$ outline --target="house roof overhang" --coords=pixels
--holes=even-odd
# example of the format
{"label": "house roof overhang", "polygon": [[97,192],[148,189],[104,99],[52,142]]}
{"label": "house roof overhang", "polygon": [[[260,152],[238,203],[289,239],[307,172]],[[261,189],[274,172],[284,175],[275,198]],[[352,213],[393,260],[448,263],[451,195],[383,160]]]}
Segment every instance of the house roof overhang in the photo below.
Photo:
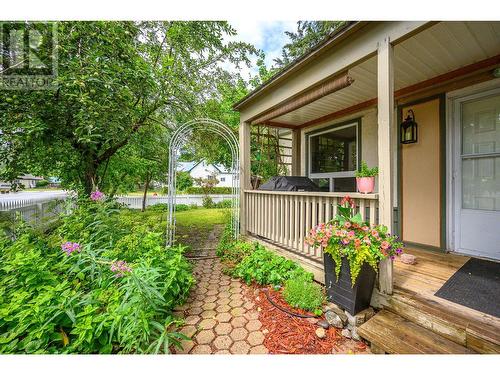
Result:
{"label": "house roof overhang", "polygon": [[292,62],[279,71],[269,79],[257,87],[236,103],[233,105],[233,109],[238,110],[242,108],[254,99],[262,94],[272,87],[288,77],[319,56],[327,51],[335,45],[359,30],[369,22],[366,21],[350,21],[340,28],[336,30],[329,35],[322,41],[302,56]]}

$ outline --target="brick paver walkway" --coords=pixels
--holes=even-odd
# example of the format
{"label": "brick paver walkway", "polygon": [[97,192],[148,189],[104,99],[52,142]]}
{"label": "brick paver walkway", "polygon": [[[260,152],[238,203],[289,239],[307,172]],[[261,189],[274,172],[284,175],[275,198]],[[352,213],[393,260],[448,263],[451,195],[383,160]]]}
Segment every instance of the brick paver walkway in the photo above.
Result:
{"label": "brick paver walkway", "polygon": [[176,353],[203,354],[264,354],[268,352],[263,344],[264,336],[261,330],[261,324],[258,318],[259,314],[254,304],[246,297],[247,285],[222,273],[222,266],[219,259],[215,257],[215,251],[209,251],[206,255],[214,257],[210,259],[196,260],[194,272],[197,282],[186,304],[177,308],[177,314],[185,318],[185,325],[180,332],[193,339],[190,341],[183,341],[183,350]]}

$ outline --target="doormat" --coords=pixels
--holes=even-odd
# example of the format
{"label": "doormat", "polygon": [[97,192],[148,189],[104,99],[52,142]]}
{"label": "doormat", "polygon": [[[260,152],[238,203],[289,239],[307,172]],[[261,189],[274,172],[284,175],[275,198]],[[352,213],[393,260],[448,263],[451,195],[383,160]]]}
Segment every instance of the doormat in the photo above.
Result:
{"label": "doormat", "polygon": [[450,301],[482,312],[500,318],[500,263],[493,262],[480,259],[469,259],[435,294],[436,296]]}

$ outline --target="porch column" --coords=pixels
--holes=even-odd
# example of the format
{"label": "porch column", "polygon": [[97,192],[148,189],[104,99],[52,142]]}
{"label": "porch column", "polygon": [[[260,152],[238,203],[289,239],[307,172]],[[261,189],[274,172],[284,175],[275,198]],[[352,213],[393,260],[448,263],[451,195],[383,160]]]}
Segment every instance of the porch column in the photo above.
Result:
{"label": "porch column", "polygon": [[[378,44],[377,74],[378,82],[378,144],[379,188],[379,222],[385,225],[389,228],[389,232],[392,233],[393,214],[392,185],[392,168],[391,161],[392,155],[391,144],[391,130],[394,125],[394,97],[393,64],[393,49],[389,39],[385,39]],[[392,294],[393,286],[393,265],[391,260],[388,259],[381,262],[379,276],[379,290],[383,293]]]}
{"label": "porch column", "polygon": [[292,176],[300,176],[301,172],[300,164],[301,160],[301,149],[300,151],[301,143],[301,130],[299,129],[295,129],[291,131],[292,139],[292,171],[291,169]]}
{"label": "porch column", "polygon": [[243,236],[247,234],[246,219],[246,203],[244,190],[248,190],[251,189],[251,168],[250,153],[251,131],[251,127],[249,123],[245,122],[241,122],[239,129],[240,167],[240,232]]}

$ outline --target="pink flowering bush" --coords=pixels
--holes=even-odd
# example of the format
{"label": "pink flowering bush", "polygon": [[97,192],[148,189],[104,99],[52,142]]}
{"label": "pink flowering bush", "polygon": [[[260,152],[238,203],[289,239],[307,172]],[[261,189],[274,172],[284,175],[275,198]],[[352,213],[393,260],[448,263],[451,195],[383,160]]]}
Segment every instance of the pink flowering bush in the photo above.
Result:
{"label": "pink flowering bush", "polygon": [[105,195],[101,191],[97,190],[90,194],[90,199],[93,201],[99,201],[104,199]]}
{"label": "pink flowering bush", "polygon": [[110,269],[114,274],[115,277],[122,277],[131,272],[132,272],[132,268],[128,265],[126,261],[118,260],[116,261],[111,262]]}
{"label": "pink flowering bush", "polygon": [[309,235],[305,240],[306,244],[313,247],[322,247],[325,253],[329,254],[333,259],[335,263],[335,272],[338,279],[339,276],[343,257],[347,258],[350,266],[351,278],[352,284],[354,285],[363,264],[367,263],[377,271],[379,262],[386,258],[394,259],[396,255],[400,255],[403,251],[403,245],[397,236],[392,235],[388,233],[388,228],[383,225],[370,225],[362,220],[360,213],[354,214],[355,204],[351,198],[346,196],[338,206],[338,214],[335,219],[327,223],[321,223],[311,229]]}
{"label": "pink flowering bush", "polygon": [[69,256],[74,252],[79,252],[81,251],[81,247],[79,243],[67,241],[61,245],[62,250]]}

